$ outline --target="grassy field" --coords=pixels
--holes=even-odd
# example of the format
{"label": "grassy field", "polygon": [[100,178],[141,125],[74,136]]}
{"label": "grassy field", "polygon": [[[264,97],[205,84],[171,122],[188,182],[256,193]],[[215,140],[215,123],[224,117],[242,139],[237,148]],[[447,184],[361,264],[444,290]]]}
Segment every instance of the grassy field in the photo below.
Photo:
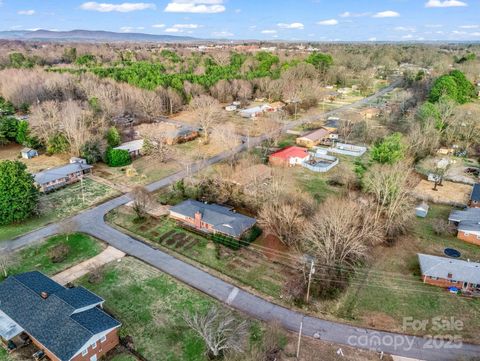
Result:
{"label": "grassy field", "polygon": [[[94,174],[105,179],[110,182],[127,186],[145,185],[148,184],[172,174],[180,170],[180,163],[172,160],[166,163],[160,163],[150,157],[141,157],[133,161],[133,162],[130,166],[122,167],[110,167],[102,163],[97,164]],[[126,177],[126,168],[134,168],[136,175]]]}
{"label": "grassy field", "polygon": [[250,287],[276,298],[280,297],[284,280],[290,275],[291,270],[272,262],[259,251],[256,242],[249,247],[236,251],[222,245],[217,244],[199,235],[191,233],[176,225],[176,223],[166,218],[157,219],[151,218],[142,223],[134,222],[134,214],[130,208],[125,206],[117,209],[108,214],[107,220],[112,223],[142,237],[156,246],[164,247],[231,277]]}
{"label": "grassy field", "polygon": [[[122,337],[132,336],[135,349],[148,359],[159,361],[163,360],[202,361],[206,360],[204,353],[204,345],[202,340],[188,328],[183,320],[184,313],[196,310],[205,311],[214,303],[211,299],[187,287],[180,284],[168,276],[153,268],[133,258],[125,258],[119,263],[113,263],[106,266],[103,271],[103,280],[96,284],[89,283],[86,277],[78,282],[106,299],[105,307],[123,323],[120,333]],[[118,356],[113,360],[120,361],[131,360],[128,356]]]}
{"label": "grassy field", "polygon": [[83,203],[82,194],[82,185],[78,182],[60,190],[41,196],[39,208],[39,215],[33,217],[22,223],[5,226],[0,226],[0,241],[11,239],[45,225],[68,217],[77,213],[93,205],[97,204],[118,194],[118,192],[107,186],[86,178],[83,183],[83,190],[85,197],[85,203]]}
{"label": "grassy field", "polygon": [[[480,342],[478,331],[480,327],[480,320],[478,316],[480,311],[480,300],[463,298],[450,294],[444,289],[423,284],[420,279],[420,273],[416,253],[424,253],[442,256],[444,248],[451,247],[461,251],[463,259],[480,260],[480,247],[468,244],[448,235],[442,236],[435,235],[433,231],[433,222],[437,219],[446,219],[451,208],[443,206],[431,206],[428,218],[416,220],[412,237],[400,239],[397,244],[391,247],[381,247],[371,256],[373,263],[371,269],[356,278],[343,296],[328,310],[336,316],[358,324],[373,327],[388,329],[401,332],[404,317],[412,317],[419,320],[429,320],[438,316],[447,318],[453,317],[464,322],[464,327],[459,333],[466,341]],[[412,329],[405,329],[406,332],[413,333]],[[432,331],[428,329],[424,334]]]}
{"label": "grassy field", "polygon": [[[74,265],[97,255],[105,248],[103,244],[97,241],[93,238],[87,235],[79,233],[75,233],[68,236],[64,235],[59,235],[52,237],[37,245],[30,246],[19,251],[12,256],[14,261],[9,270],[9,274],[14,274],[36,270],[40,271],[48,275],[52,275],[69,268]],[[60,262],[56,263],[52,261],[50,255],[53,249],[61,245],[67,246],[69,250],[64,259]]]}

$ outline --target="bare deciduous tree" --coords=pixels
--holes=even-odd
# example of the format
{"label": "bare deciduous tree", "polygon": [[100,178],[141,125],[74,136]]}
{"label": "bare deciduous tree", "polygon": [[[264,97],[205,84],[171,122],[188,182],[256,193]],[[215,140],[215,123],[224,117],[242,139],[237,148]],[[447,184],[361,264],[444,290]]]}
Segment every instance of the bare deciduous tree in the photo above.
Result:
{"label": "bare deciduous tree", "polygon": [[156,159],[162,163],[167,161],[171,157],[174,152],[173,148],[167,144],[167,140],[165,136],[147,136],[144,140],[143,153],[148,156],[150,156]]}
{"label": "bare deciduous tree", "polygon": [[410,227],[413,216],[413,200],[409,190],[413,188],[411,169],[408,162],[404,162],[393,165],[376,165],[369,169],[364,178],[364,183],[365,191],[374,196],[376,219],[383,220],[385,234],[388,240],[392,240],[396,236],[404,233]]}
{"label": "bare deciduous tree", "polygon": [[200,96],[193,98],[190,104],[190,109],[195,112],[198,119],[198,123],[203,130],[203,134],[204,142],[208,143],[210,138],[210,134],[212,130],[214,125],[219,121],[220,115],[220,105],[217,100],[209,96],[205,95],[200,95]]}
{"label": "bare deciduous tree", "polygon": [[220,309],[216,306],[212,306],[206,313],[195,312],[191,314],[187,313],[183,316],[187,325],[195,331],[204,341],[208,349],[209,356],[213,358],[217,358],[223,355],[228,351],[243,352],[245,345],[246,337],[248,333],[247,321],[238,321],[230,311],[225,311]]}
{"label": "bare deciduous tree", "polygon": [[133,190],[131,194],[133,201],[133,205],[132,207],[135,213],[138,220],[146,219],[145,218],[153,204],[153,200],[150,192],[146,188],[141,186],[136,186]]}

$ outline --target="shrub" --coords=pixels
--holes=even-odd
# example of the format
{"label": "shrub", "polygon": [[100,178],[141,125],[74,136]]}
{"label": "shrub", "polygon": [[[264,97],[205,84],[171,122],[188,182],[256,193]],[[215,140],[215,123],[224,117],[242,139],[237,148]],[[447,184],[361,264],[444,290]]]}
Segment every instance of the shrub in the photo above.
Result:
{"label": "shrub", "polygon": [[116,127],[113,126],[109,128],[107,132],[106,137],[107,142],[110,147],[115,147],[121,144],[121,138],[119,133]]}
{"label": "shrub", "polygon": [[107,164],[112,167],[118,167],[125,166],[131,164],[132,160],[130,155],[127,150],[109,148],[106,153],[105,159]]}
{"label": "shrub", "polygon": [[404,157],[404,147],[402,143],[402,137],[400,133],[393,133],[382,140],[376,143],[372,149],[371,156],[374,161],[381,164],[393,164]]}
{"label": "shrub", "polygon": [[100,148],[100,144],[95,140],[90,140],[92,141],[87,141],[81,148],[80,153],[82,158],[86,159],[87,163],[90,164],[94,164],[101,160],[102,158],[102,154]]}
{"label": "shrub", "polygon": [[68,245],[64,244],[59,244],[49,250],[48,253],[50,260],[54,263],[60,263],[66,260],[70,252],[70,248]]}
{"label": "shrub", "polygon": [[48,154],[53,154],[66,153],[70,149],[70,145],[67,139],[63,134],[59,133],[57,133],[49,139],[47,145],[47,149],[46,149]]}

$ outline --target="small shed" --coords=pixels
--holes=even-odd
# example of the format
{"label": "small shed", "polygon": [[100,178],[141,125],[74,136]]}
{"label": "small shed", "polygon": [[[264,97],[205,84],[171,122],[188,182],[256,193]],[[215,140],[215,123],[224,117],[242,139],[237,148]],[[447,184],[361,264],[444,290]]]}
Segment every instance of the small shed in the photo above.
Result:
{"label": "small shed", "polygon": [[427,216],[429,208],[429,206],[427,203],[423,202],[422,203],[418,205],[415,209],[415,213],[417,217],[425,218]]}
{"label": "small shed", "polygon": [[38,154],[37,150],[30,148],[24,148],[21,150],[21,154],[22,158],[27,159],[31,159],[38,156]]}
{"label": "small shed", "polygon": [[231,112],[237,110],[237,106],[232,104],[225,107],[226,112],[227,111]]}

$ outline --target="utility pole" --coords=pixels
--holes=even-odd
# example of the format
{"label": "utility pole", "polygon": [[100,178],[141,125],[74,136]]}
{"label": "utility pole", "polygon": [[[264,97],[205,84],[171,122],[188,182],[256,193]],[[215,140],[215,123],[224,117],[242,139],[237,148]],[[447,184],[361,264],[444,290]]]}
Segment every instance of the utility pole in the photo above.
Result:
{"label": "utility pole", "polygon": [[298,340],[297,345],[296,357],[297,359],[299,358],[300,350],[301,340],[303,325],[303,321],[301,321],[299,332]]}
{"label": "utility pole", "polygon": [[309,297],[312,276],[315,272],[314,263],[314,259],[309,260],[311,261],[309,274],[307,290],[306,298],[306,302],[308,305],[309,301]]}

